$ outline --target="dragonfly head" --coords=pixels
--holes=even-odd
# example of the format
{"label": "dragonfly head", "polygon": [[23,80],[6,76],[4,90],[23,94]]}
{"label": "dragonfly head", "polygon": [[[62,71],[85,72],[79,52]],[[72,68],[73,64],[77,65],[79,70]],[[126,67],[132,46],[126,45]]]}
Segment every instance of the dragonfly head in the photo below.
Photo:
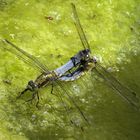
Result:
{"label": "dragonfly head", "polygon": [[28,90],[33,91],[34,91],[38,88],[36,84],[31,80],[29,81],[27,86]]}
{"label": "dragonfly head", "polygon": [[90,50],[88,49],[84,49],[83,51],[82,49],[82,54],[83,58],[85,61],[89,60],[90,56]]}

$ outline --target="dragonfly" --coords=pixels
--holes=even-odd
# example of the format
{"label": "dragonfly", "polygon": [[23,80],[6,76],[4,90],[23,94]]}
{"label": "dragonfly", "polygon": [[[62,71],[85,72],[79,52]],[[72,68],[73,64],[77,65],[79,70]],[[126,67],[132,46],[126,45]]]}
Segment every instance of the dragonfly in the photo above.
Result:
{"label": "dragonfly", "polygon": [[88,42],[85,34],[80,22],[75,5],[72,2],[72,9],[74,17],[74,23],[75,25],[81,41],[82,42],[83,50],[80,50],[77,54],[70,58],[70,59],[67,63],[60,67],[54,70],[50,71],[46,65],[42,63],[34,56],[30,54],[18,47],[7,39],[2,40],[5,45],[3,46],[2,47],[11,53],[15,54],[16,56],[26,63],[32,66],[36,66],[34,67],[39,70],[41,73],[34,81],[32,80],[29,81],[26,88],[22,91],[18,97],[21,97],[25,92],[30,91],[32,92],[32,98],[27,101],[29,101],[33,100],[37,95],[38,102],[37,100],[37,106],[39,102],[39,95],[38,90],[43,87],[45,87],[49,85],[52,85],[52,90],[53,88],[53,83],[57,81],[58,81],[58,85],[60,86],[67,95],[72,102],[80,113],[86,122],[88,122],[88,121],[84,114],[81,110],[77,104],[73,99],[67,92],[67,90],[63,89],[62,85],[59,81],[67,82],[70,81],[74,81],[82,76],[89,71],[95,72],[104,79],[105,79],[110,86],[114,89],[127,101],[131,104],[136,107],[139,107],[139,101],[135,93],[126,87],[124,86],[113,76],[103,67],[98,63],[95,57],[92,57],[90,46]]}
{"label": "dragonfly", "polygon": [[[82,60],[86,60],[87,59],[89,54],[89,50],[87,49],[82,50],[72,57],[71,57],[69,61],[60,67],[54,70],[50,71],[46,65],[42,63],[34,56],[30,54],[24,50],[18,47],[13,43],[6,39],[1,40],[4,44],[4,46],[1,46],[2,48],[11,53],[15,55],[24,62],[29,65],[35,68],[41,72],[41,73],[34,81],[32,80],[29,81],[26,87],[20,94],[17,98],[20,98],[25,92],[30,91],[31,91],[32,95],[32,98],[28,100],[27,101],[27,102],[31,101],[37,97],[37,100],[36,107],[38,107],[39,101],[39,89],[43,87],[47,87],[48,85],[52,85],[52,87],[51,94],[53,91],[53,86],[56,81],[60,88],[61,88],[71,101],[80,113],[85,121],[88,123],[88,120],[80,108],[74,100],[60,82],[70,81],[72,81],[79,78],[77,77],[80,77],[81,73],[78,71],[77,70],[80,65]],[[60,97],[62,101],[63,103],[63,101],[62,97]],[[66,107],[65,108],[67,111]]]}
{"label": "dragonfly", "polygon": [[[81,60],[81,63],[78,69],[77,68],[77,73],[80,75],[84,75],[87,71],[91,71],[96,73],[99,76],[105,80],[108,85],[112,88],[116,90],[116,94],[117,92],[123,99],[129,103],[135,108],[139,110],[140,108],[139,98],[136,93],[127,87],[125,86],[110,73],[99,63],[97,61],[96,57],[92,57],[90,46],[87,39],[83,29],[79,18],[78,15],[75,5],[72,3],[71,2],[73,12],[74,20],[75,25],[79,36],[83,47],[86,51],[87,48],[89,51],[88,58],[85,59],[87,60]],[[64,78],[63,76],[62,78]]]}

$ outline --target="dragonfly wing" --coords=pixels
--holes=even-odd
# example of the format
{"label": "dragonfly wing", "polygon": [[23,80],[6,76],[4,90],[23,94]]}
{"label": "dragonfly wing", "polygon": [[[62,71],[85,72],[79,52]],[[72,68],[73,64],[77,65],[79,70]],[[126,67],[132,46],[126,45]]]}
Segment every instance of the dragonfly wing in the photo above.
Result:
{"label": "dragonfly wing", "polygon": [[49,72],[47,66],[46,66],[39,61],[36,57],[30,54],[18,47],[17,46],[6,39],[3,39],[5,40],[1,40],[5,43],[9,45],[0,46],[11,53],[15,55],[23,61],[28,64],[32,66],[34,66],[42,72],[46,73],[44,72]]}
{"label": "dragonfly wing", "polygon": [[99,64],[97,62],[96,67],[94,70],[94,72],[95,72],[102,78],[106,81],[108,85],[109,85],[114,89],[118,91],[119,95],[125,99],[125,100],[136,108],[139,109],[140,107],[139,100],[135,92],[132,91],[128,88],[123,85],[113,76],[103,67]]}
{"label": "dragonfly wing", "polygon": [[88,124],[89,124],[89,122],[83,111],[82,111],[72,96],[70,95],[68,90],[66,90],[65,85],[64,87],[64,83],[63,85],[60,81],[57,81],[57,85],[60,87],[63,92],[67,97],[70,101],[75,107],[79,113],[82,117],[84,121]]}
{"label": "dragonfly wing", "polygon": [[90,47],[85,34],[80,22],[77,12],[75,5],[73,3],[71,4],[72,6],[73,14],[75,22],[74,20],[74,22],[78,33],[81,41],[84,48],[85,49],[89,49],[90,51]]}
{"label": "dragonfly wing", "polygon": [[[67,117],[69,121],[73,124],[75,123],[73,121],[70,117],[69,119],[70,115],[70,110],[69,112],[70,108],[65,101],[65,99],[62,94],[60,89],[57,87],[56,86],[56,91],[57,89],[56,94],[53,95],[55,95],[59,98],[59,102],[63,105],[63,108],[66,114],[66,119]],[[53,92],[52,91],[52,93],[53,93]],[[64,114],[64,113],[63,112],[63,114]]]}

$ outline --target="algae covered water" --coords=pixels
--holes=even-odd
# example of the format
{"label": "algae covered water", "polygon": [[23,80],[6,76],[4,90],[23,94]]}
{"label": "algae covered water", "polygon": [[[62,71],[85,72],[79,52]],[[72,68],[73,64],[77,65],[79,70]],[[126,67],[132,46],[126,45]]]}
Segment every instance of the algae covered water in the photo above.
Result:
{"label": "algae covered water", "polygon": [[[43,0],[0,0],[0,38],[6,38],[24,50],[35,56],[51,70],[55,69],[64,64],[75,54],[83,48],[74,25],[72,15],[72,11],[70,3],[74,2],[77,8],[80,20],[89,42],[93,54],[107,70],[126,86],[133,90],[140,98],[140,76],[139,71],[140,51],[139,47],[140,43],[140,2],[137,0],[120,1],[110,0],[93,0],[83,1],[79,0],[75,1],[70,0],[66,1],[58,0],[47,1]],[[104,80],[99,77],[94,72],[90,72],[76,81],[62,84],[63,86],[78,105],[88,119],[89,125],[85,122],[71,101],[65,95],[65,91],[55,84],[53,94],[51,94],[51,86],[44,88],[39,91],[40,97],[40,106],[38,110],[35,106],[35,101],[31,102],[24,102],[31,97],[31,92],[26,93],[21,99],[15,99],[26,86],[28,81],[37,77],[41,73],[33,67],[28,66],[13,55],[0,48],[0,140],[73,140],[77,139],[90,140],[140,140],[140,133],[140,112],[134,108],[120,97],[115,90],[111,89]],[[67,105],[67,109],[65,109],[64,105]]]}

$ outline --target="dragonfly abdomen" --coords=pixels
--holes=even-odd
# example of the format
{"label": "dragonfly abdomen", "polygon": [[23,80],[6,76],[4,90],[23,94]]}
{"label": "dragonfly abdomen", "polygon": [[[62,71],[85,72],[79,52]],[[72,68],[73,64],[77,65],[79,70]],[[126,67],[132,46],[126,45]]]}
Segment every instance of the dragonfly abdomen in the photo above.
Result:
{"label": "dragonfly abdomen", "polygon": [[63,75],[59,78],[58,79],[58,80],[63,81],[73,81],[78,79],[85,74],[84,69],[82,68],[80,68],[78,69],[72,73],[71,73],[64,75]]}

